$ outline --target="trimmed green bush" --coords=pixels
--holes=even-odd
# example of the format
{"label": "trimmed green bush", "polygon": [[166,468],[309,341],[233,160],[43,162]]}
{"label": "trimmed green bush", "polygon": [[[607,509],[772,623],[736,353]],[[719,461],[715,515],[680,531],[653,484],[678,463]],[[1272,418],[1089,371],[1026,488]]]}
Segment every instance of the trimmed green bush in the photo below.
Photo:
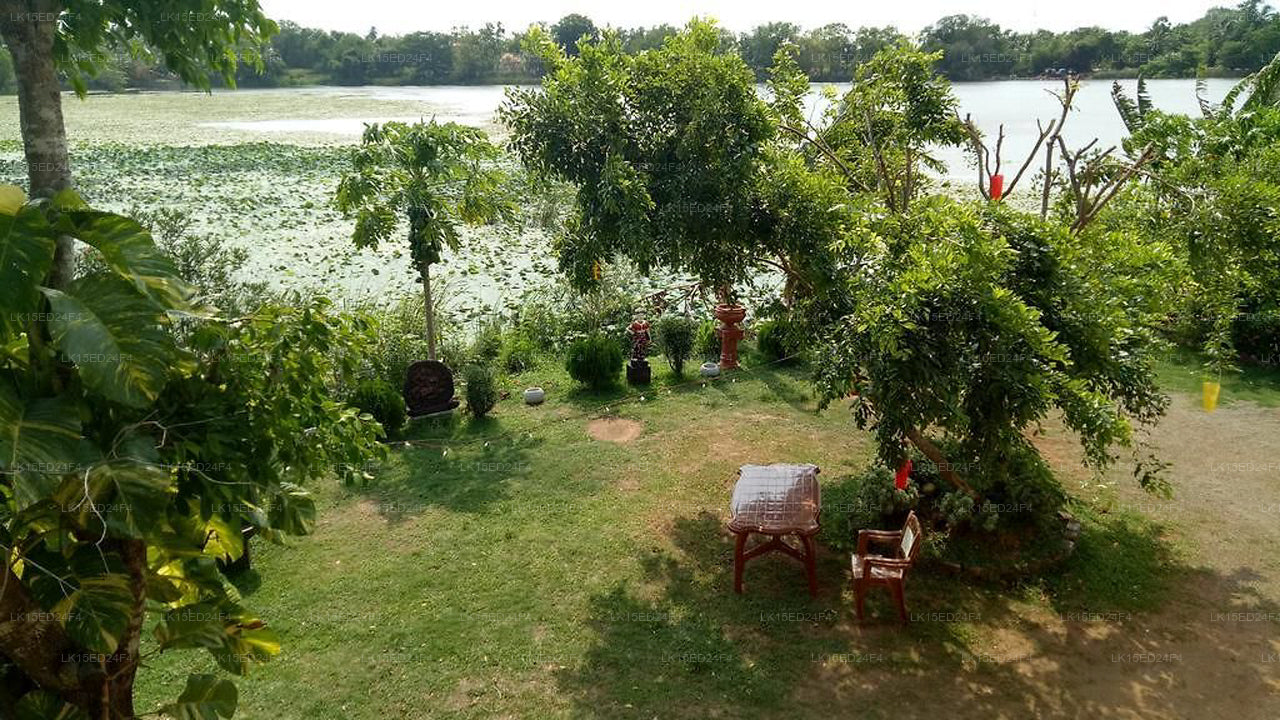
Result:
{"label": "trimmed green bush", "polygon": [[396,437],[406,421],[407,415],[406,405],[400,393],[387,382],[375,379],[361,381],[348,403],[354,407],[370,415],[382,425],[384,438]]}
{"label": "trimmed green bush", "polygon": [[674,316],[667,316],[660,319],[655,325],[654,339],[657,346],[666,357],[671,368],[677,376],[683,375],[684,364],[689,358],[694,349],[698,325],[695,321],[686,317]]}
{"label": "trimmed green bush", "polygon": [[488,414],[498,402],[498,392],[496,375],[488,366],[474,364],[467,367],[464,373],[465,393],[467,404],[467,410],[473,417],[480,418]]}
{"label": "trimmed green bush", "polygon": [[616,383],[621,373],[623,362],[623,352],[617,341],[601,333],[597,332],[576,341],[570,346],[566,364],[566,368],[572,378],[594,390],[606,388]]}

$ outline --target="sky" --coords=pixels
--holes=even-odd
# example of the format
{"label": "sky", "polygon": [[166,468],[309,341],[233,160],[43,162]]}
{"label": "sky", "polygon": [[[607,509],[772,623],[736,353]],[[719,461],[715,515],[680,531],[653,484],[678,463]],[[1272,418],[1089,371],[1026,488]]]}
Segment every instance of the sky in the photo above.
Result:
{"label": "sky", "polygon": [[629,27],[663,24],[681,25],[694,15],[711,15],[736,33],[766,22],[784,20],[807,29],[841,21],[851,27],[892,25],[913,34],[943,16],[962,13],[984,16],[1006,28],[1022,32],[1045,28],[1056,32],[1094,25],[1116,30],[1142,31],[1158,17],[1167,15],[1174,24],[1198,19],[1209,7],[1237,4],[1232,0],[1027,0],[1023,2],[955,0],[792,0],[784,3],[749,0],[613,0],[598,2],[565,0],[362,0],[356,3],[333,0],[259,0],[267,15],[276,20],[291,20],[303,26],[362,33],[375,26],[383,34],[401,34],[418,31],[447,31],[457,26],[479,27],[487,22],[500,22],[509,30],[522,30],[536,20],[551,22],[574,11],[591,17],[596,24]]}

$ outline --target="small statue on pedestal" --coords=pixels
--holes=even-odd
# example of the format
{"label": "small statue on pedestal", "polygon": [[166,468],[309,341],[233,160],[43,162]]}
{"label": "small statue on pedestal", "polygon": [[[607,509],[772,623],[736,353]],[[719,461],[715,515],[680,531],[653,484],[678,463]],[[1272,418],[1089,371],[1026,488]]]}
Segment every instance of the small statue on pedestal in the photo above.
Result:
{"label": "small statue on pedestal", "polygon": [[651,341],[649,329],[650,323],[643,320],[636,320],[629,327],[632,344],[631,358],[626,369],[626,375],[628,383],[634,385],[645,385],[651,382],[651,368],[646,358]]}

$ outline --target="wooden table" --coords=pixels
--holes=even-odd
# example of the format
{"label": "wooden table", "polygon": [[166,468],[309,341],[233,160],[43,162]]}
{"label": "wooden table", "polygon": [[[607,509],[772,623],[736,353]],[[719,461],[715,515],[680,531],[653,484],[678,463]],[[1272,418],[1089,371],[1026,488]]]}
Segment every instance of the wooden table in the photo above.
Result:
{"label": "wooden table", "polygon": [[[820,489],[817,479],[819,468],[813,464],[793,465],[742,465],[731,499],[729,530],[736,535],[734,591],[741,594],[745,561],[770,552],[777,551],[800,560],[805,566],[811,596],[817,596],[814,535],[819,531]],[[753,534],[768,536],[769,541],[759,543],[747,551],[748,538]],[[789,535],[796,535],[801,547],[794,547],[783,539]]]}

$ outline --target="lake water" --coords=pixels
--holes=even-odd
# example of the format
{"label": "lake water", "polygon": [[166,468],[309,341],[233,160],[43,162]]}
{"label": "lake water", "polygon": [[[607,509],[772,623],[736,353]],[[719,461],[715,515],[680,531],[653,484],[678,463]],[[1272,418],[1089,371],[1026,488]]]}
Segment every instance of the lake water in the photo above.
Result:
{"label": "lake water", "polygon": [[[376,251],[355,249],[351,242],[352,224],[331,206],[340,168],[330,160],[310,161],[308,157],[333,153],[307,153],[288,146],[345,146],[357,142],[365,123],[437,117],[474,125],[502,136],[494,114],[504,98],[504,87],[445,87],[307,88],[91,95],[83,100],[65,95],[64,110],[77,182],[92,205],[113,210],[173,208],[189,216],[194,231],[219,238],[249,253],[244,275],[283,287],[316,289],[338,297],[380,299],[416,291],[416,277],[400,243],[389,243]],[[487,228],[464,228],[464,243],[438,267],[439,293],[465,315],[490,307],[518,305],[529,289],[544,286],[556,274],[546,233],[531,227],[515,231]],[[962,113],[971,113],[984,132],[993,138],[1001,122],[1006,126],[1006,168],[1012,174],[1037,136],[1036,119],[1057,118],[1057,101],[1047,93],[1061,84],[1043,80],[954,85]],[[1110,81],[1086,81],[1077,98],[1077,108],[1065,130],[1069,146],[1078,147],[1097,137],[1104,148],[1119,142],[1126,132],[1110,98]],[[26,172],[22,158],[16,97],[0,97],[0,173],[7,182],[23,182]],[[1152,99],[1162,110],[1198,114],[1193,80],[1150,81]],[[972,198],[974,174],[965,151],[957,148],[940,151],[955,187]],[[1208,84],[1212,101],[1221,99],[1233,82],[1217,79]],[[654,289],[668,285],[673,278],[661,274],[648,280]],[[1014,197],[1026,197],[1032,185],[1027,182]],[[1132,94],[1137,82],[1123,83]]]}
{"label": "lake water", "polygon": [[[361,107],[372,109],[383,103],[422,106],[418,115],[372,113],[335,117],[306,117],[229,120],[199,123],[203,127],[256,135],[261,139],[287,140],[295,136],[327,136],[338,142],[354,141],[367,122],[408,121],[434,116],[441,121],[455,121],[499,131],[495,112],[505,97],[503,86],[435,86],[383,88],[321,88],[238,91],[248,93],[294,96],[309,106],[329,100],[339,103],[359,99]],[[1044,122],[1059,116],[1059,104],[1049,92],[1062,90],[1062,82],[1032,80],[953,84],[962,114],[970,114],[993,144],[1001,124],[1005,126],[1004,164],[1014,172],[1038,137],[1037,118]],[[1127,132],[1111,100],[1111,80],[1084,81],[1064,133],[1070,147],[1078,147],[1097,137],[1101,149],[1118,144]],[[1194,80],[1148,80],[1148,89],[1154,104],[1162,110],[1195,115],[1199,113]],[[949,149],[940,152],[952,180],[967,181],[973,176],[965,149]],[[1221,100],[1236,80],[1213,79],[1208,81],[1208,97],[1215,102]],[[811,112],[822,104],[816,87],[810,98]],[[1135,80],[1121,81],[1132,98],[1136,91]],[[837,90],[849,87],[836,84]]]}

